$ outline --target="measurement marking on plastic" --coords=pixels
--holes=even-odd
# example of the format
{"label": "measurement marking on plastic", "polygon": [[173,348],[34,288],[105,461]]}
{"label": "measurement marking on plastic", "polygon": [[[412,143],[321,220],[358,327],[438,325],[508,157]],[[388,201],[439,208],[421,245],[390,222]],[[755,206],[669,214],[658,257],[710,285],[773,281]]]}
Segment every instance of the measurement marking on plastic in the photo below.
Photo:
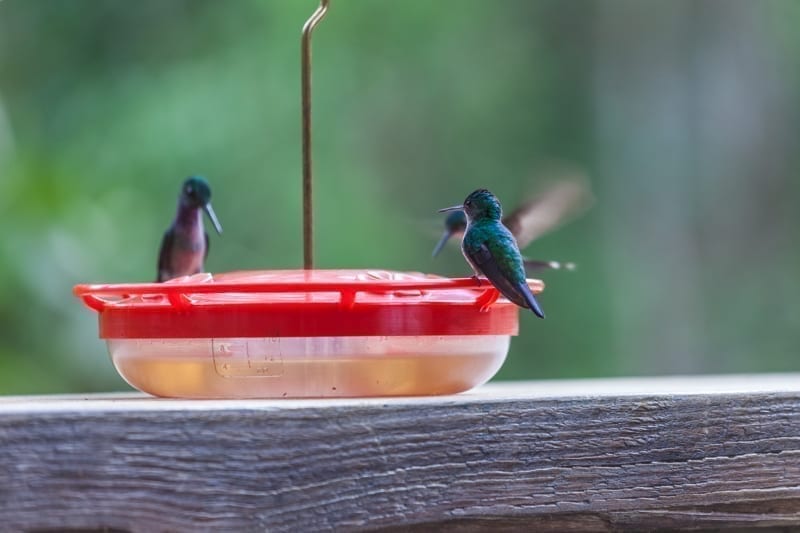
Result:
{"label": "measurement marking on plastic", "polygon": [[224,377],[279,377],[283,375],[283,362],[281,352],[280,340],[276,339],[216,339],[212,341],[214,363],[217,373]]}

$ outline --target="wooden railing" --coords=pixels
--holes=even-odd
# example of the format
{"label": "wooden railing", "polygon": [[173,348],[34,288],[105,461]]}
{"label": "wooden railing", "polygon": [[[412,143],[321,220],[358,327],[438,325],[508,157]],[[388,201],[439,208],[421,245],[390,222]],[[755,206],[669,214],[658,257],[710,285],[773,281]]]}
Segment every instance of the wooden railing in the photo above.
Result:
{"label": "wooden railing", "polygon": [[498,383],[455,397],[285,401],[187,401],[155,399],[136,394],[5,398],[0,400],[0,530],[77,529],[143,531],[303,531],[420,530],[453,531],[705,529],[800,526],[800,375]]}

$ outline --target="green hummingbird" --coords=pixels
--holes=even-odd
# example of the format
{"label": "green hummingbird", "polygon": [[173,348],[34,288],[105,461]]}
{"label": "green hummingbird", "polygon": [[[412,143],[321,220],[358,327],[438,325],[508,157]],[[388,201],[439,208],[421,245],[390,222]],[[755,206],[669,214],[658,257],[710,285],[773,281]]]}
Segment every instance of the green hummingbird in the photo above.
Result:
{"label": "green hummingbird", "polygon": [[209,252],[209,240],[204,228],[201,210],[205,211],[218,234],[222,234],[222,228],[210,203],[211,191],[206,179],[199,176],[191,176],[185,180],[181,187],[176,214],[172,223],[163,236],[158,261],[157,281],[162,282],[176,277],[195,274],[204,271],[204,262]]}
{"label": "green hummingbird", "polygon": [[502,207],[496,196],[486,189],[478,189],[470,194],[461,205],[442,209],[438,212],[463,211],[467,217],[467,222],[461,245],[463,255],[474,271],[477,280],[482,273],[501,294],[520,307],[529,308],[540,318],[546,317],[527,284],[523,260],[514,235],[502,222]]}
{"label": "green hummingbird", "polygon": [[[567,219],[584,210],[592,203],[593,199],[585,180],[578,176],[573,175],[568,178],[563,178],[548,181],[537,195],[529,198],[508,215],[502,218],[502,222],[512,233],[517,241],[520,249],[524,249],[534,240],[557,227]],[[463,235],[467,224],[467,218],[463,211],[453,211],[448,214],[444,221],[445,230],[432,252],[435,258],[451,237]],[[532,269],[575,269],[574,263],[562,263],[555,261],[534,260],[523,258],[526,267]]]}

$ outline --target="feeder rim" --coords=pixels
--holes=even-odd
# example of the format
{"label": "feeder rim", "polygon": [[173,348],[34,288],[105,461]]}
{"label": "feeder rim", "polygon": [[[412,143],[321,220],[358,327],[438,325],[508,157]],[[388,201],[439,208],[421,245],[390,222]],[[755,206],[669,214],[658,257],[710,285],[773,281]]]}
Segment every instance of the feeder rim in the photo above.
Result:
{"label": "feeder rim", "polygon": [[[307,281],[303,280],[295,281],[268,280],[256,281],[214,281],[210,279],[203,282],[132,283],[114,284],[79,284],[72,289],[76,297],[95,296],[175,295],[186,294],[235,293],[261,293],[294,292],[306,293],[321,292],[391,292],[401,290],[433,291],[463,288],[484,291],[494,287],[487,278],[465,277],[467,278],[439,278],[398,280],[370,279]],[[543,291],[544,283],[538,279],[527,279],[527,283],[533,292],[537,293]]]}

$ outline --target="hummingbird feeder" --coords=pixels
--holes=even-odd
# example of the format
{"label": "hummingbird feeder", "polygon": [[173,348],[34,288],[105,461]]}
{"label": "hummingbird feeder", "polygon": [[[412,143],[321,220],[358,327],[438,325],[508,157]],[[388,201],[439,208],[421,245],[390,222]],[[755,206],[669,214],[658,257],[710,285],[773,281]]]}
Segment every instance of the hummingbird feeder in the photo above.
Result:
{"label": "hummingbird feeder", "polygon": [[[314,268],[312,223],[311,90],[311,33],[327,12],[329,0],[324,0],[303,27],[301,46],[302,155],[304,269],[249,271],[185,276],[164,282],[105,285],[77,285],[73,293],[98,314],[100,338],[105,339],[113,364],[122,377],[135,388],[157,396],[187,398],[276,398],[429,395],[459,393],[487,382],[505,361],[511,336],[518,334],[518,307],[501,296],[488,281],[381,270],[326,270]],[[542,281],[528,280],[534,293],[543,290]]]}

